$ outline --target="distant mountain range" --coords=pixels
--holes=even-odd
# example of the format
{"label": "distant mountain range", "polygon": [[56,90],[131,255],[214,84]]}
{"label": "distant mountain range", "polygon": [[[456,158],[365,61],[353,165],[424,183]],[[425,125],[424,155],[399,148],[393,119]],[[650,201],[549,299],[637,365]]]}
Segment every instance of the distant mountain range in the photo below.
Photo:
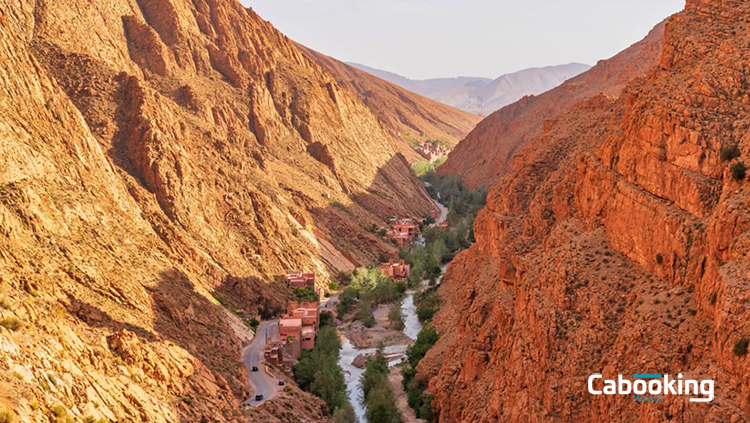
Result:
{"label": "distant mountain range", "polygon": [[476,77],[441,78],[421,80],[413,80],[394,73],[373,68],[358,63],[349,63],[350,65],[416,93],[448,105],[473,113],[485,116],[530,94],[537,95],[556,87],[571,78],[590,69],[589,65],[576,63],[527,69],[501,76],[495,79]]}

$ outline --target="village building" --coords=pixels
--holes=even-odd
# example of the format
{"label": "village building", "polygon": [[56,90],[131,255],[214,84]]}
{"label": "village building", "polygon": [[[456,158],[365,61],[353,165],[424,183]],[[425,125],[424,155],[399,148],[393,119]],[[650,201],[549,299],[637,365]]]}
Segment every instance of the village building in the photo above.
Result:
{"label": "village building", "polygon": [[388,234],[400,248],[402,248],[413,243],[420,230],[419,224],[415,219],[407,218],[400,219],[395,217],[390,219],[391,229]]}
{"label": "village building", "polygon": [[393,279],[398,280],[403,280],[409,278],[411,274],[410,265],[405,264],[404,260],[397,261],[391,260],[387,263],[380,264],[380,270],[387,276]]}
{"label": "village building", "polygon": [[278,338],[273,340],[267,340],[266,347],[264,350],[264,358],[267,363],[277,366],[284,363],[283,355],[284,357],[284,349],[283,344]]}
{"label": "village building", "polygon": [[306,273],[299,271],[287,271],[286,276],[286,281],[291,289],[308,287],[315,290],[315,273]]}
{"label": "village building", "polygon": [[316,329],[311,326],[304,326],[301,332],[301,346],[302,350],[308,350],[313,349],[315,345],[315,341]]}
{"label": "village building", "polygon": [[445,156],[450,152],[450,148],[444,144],[437,142],[424,142],[416,151],[425,158],[431,162],[433,162],[439,158]]}
{"label": "village building", "polygon": [[302,349],[301,345],[302,331],[302,319],[300,318],[283,317],[279,321],[279,332],[280,338],[284,344],[284,351],[293,358],[296,359],[301,356]]}

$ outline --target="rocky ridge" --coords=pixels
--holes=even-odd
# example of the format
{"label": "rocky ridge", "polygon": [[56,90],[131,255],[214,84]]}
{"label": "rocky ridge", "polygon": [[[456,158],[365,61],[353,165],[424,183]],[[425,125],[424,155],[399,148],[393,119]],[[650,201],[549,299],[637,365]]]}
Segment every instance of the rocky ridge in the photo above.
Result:
{"label": "rocky ridge", "polygon": [[542,133],[544,122],[566,111],[573,105],[589,97],[602,93],[611,96],[618,96],[627,83],[638,76],[642,76],[657,66],[661,49],[664,27],[663,21],[653,29],[644,39],[611,58],[599,62],[589,70],[564,82],[560,86],[537,96],[528,96],[495,112],[485,119],[452,151],[447,160],[439,169],[438,173],[442,175],[459,175],[466,185],[473,188],[493,186],[509,169],[514,156],[528,143]]}
{"label": "rocky ridge", "polygon": [[389,136],[369,109],[270,25],[235,1],[199,0],[131,0],[120,2],[70,0],[54,2],[0,0],[0,277],[0,409],[11,409],[22,422],[43,421],[58,410],[78,420],[89,417],[123,421],[326,421],[322,402],[289,386],[283,410],[272,404],[248,411],[240,406],[248,394],[246,373],[240,361],[241,345],[250,338],[242,322],[216,299],[242,315],[283,304],[285,298],[273,275],[287,268],[302,267],[324,275],[370,261],[380,252],[393,252],[395,248],[364,229],[392,214],[423,214],[432,206],[402,155],[393,150]]}
{"label": "rocky ridge", "polygon": [[[745,421],[750,414],[747,356],[734,346],[737,340],[750,336],[748,309],[750,286],[747,255],[750,215],[748,182],[732,177],[732,164],[747,159],[750,104],[747,93],[750,58],[750,5],[738,0],[690,0],[684,11],[667,20],[658,68],[630,84],[619,98],[598,94],[544,124],[543,133],[517,154],[512,170],[491,189],[487,205],[475,222],[476,245],[459,255],[450,266],[440,290],[444,305],[434,320],[443,336],[420,364],[419,373],[430,378],[429,387],[440,422],[467,421]],[[690,403],[683,396],[667,395],[660,404],[641,404],[626,396],[591,396],[585,388],[588,375],[601,372],[608,379],[635,372],[655,372],[716,381],[716,397],[711,404]],[[721,149],[738,145],[739,159],[721,160]]]}
{"label": "rocky ridge", "polygon": [[454,146],[468,134],[481,119],[481,117],[437,102],[404,89],[396,85],[306,47],[298,45],[299,49],[331,74],[341,86],[349,90],[367,105],[393,139],[395,148],[405,156],[410,163],[425,159],[415,151],[414,146],[409,140],[420,142],[427,140],[438,140]]}

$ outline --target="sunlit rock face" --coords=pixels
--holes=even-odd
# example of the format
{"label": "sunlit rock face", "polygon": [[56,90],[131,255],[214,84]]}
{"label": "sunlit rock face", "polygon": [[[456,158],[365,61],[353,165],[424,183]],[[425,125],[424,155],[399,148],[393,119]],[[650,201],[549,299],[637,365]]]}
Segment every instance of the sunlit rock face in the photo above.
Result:
{"label": "sunlit rock face", "polygon": [[285,303],[284,291],[272,277],[286,268],[302,268],[319,273],[321,282],[329,272],[369,262],[382,253],[394,254],[396,248],[363,229],[392,215],[423,215],[433,206],[375,116],[284,36],[239,2],[210,0],[108,1],[75,0],[51,2],[0,0],[0,267],[0,320],[13,329],[0,329],[0,410],[11,409],[21,421],[43,421],[58,404],[76,421],[89,417],[121,421],[325,421],[323,403],[291,387],[280,396],[283,409],[274,404],[248,411],[239,406],[249,393],[240,355],[242,345],[249,337],[242,323],[213,298],[220,295],[238,314],[255,314],[259,306],[271,308]]}
{"label": "sunlit rock face", "polygon": [[[444,306],[434,320],[443,336],[420,364],[420,373],[427,378],[440,421],[670,421],[744,421],[750,416],[748,361],[737,341],[750,335],[750,284],[747,254],[750,219],[748,182],[736,171],[738,162],[748,162],[750,102],[747,92],[750,51],[747,40],[750,6],[745,1],[689,1],[686,10],[667,20],[658,67],[630,83],[618,97],[603,95],[591,97],[545,123],[537,136],[517,156],[510,171],[491,189],[487,205],[475,222],[476,245],[459,255],[451,265],[440,290]],[[689,402],[685,396],[666,395],[660,405],[638,403],[629,396],[592,396],[585,386],[590,373],[603,373],[608,379],[643,371],[688,375],[694,379],[713,379],[717,390],[710,407]],[[722,148],[737,146],[739,158],[727,153],[722,160]]]}

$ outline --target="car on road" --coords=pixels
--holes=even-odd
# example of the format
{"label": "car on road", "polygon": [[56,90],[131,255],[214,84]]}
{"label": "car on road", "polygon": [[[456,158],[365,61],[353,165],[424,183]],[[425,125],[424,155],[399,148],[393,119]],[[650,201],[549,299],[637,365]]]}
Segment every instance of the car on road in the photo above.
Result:
{"label": "car on road", "polygon": [[285,384],[286,383],[282,380],[279,380],[278,383],[279,386],[284,386]]}
{"label": "car on road", "polygon": [[252,369],[253,372],[257,372],[259,370],[257,366],[253,366]]}
{"label": "car on road", "polygon": [[263,396],[262,394],[257,394],[259,395],[255,395],[255,401],[262,401],[264,397]]}

